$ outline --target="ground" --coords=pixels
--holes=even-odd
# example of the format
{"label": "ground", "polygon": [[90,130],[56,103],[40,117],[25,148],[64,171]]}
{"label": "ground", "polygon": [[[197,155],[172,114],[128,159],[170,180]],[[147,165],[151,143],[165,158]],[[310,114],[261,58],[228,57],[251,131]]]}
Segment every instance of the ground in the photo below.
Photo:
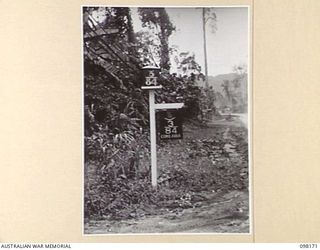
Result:
{"label": "ground", "polygon": [[[137,209],[130,217],[123,219],[116,219],[109,217],[102,219],[90,219],[85,222],[85,233],[91,234],[124,233],[249,233],[249,204],[248,181],[248,139],[247,123],[244,116],[228,116],[208,123],[207,126],[189,123],[184,127],[184,140],[161,141],[158,146],[158,166],[159,170],[158,187],[154,192],[166,194],[168,198],[157,200],[158,204],[154,204],[145,209]],[[142,162],[146,165],[149,160],[147,156]]]}

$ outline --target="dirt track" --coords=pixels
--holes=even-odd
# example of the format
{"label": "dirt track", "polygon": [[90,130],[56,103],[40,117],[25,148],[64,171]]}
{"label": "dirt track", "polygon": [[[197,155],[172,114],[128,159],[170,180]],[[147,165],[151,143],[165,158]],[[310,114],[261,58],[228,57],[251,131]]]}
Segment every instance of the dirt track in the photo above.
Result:
{"label": "dirt track", "polygon": [[[85,228],[91,234],[120,233],[177,233],[249,233],[248,202],[248,193],[246,192],[233,191],[222,195],[209,194],[206,202],[198,207],[186,209],[178,209],[171,211],[166,211],[161,215],[145,217],[138,220],[133,219],[124,221],[99,221],[93,222]],[[236,210],[242,208],[242,212]]]}

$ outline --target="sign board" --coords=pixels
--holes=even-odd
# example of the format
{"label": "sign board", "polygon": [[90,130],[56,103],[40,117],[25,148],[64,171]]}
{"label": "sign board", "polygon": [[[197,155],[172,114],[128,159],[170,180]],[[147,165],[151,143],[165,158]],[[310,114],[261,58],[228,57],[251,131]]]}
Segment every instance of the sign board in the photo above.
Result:
{"label": "sign board", "polygon": [[160,111],[158,112],[159,124],[159,131],[158,129],[159,134],[159,138],[163,140],[172,139],[182,139],[183,137],[182,121],[182,117],[179,115],[179,111],[169,110],[171,111]]}
{"label": "sign board", "polygon": [[142,69],[144,73],[145,81],[145,86],[157,86],[158,84],[157,79],[159,76],[160,72],[160,68],[152,66],[147,66]]}

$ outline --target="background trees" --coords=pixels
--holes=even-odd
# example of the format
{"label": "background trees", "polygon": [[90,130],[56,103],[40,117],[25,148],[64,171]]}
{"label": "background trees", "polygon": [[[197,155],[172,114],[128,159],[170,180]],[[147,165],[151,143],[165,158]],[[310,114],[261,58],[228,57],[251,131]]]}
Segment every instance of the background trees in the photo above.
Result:
{"label": "background trees", "polygon": [[168,42],[170,36],[175,29],[174,25],[172,24],[166,11],[164,8],[137,8],[142,22],[143,27],[148,27],[148,29],[152,31],[158,37],[160,46],[157,49],[159,50],[158,54],[160,55],[160,69],[170,70],[169,44]]}
{"label": "background trees", "polygon": [[[169,47],[168,40],[175,28],[171,22],[164,8],[139,8],[138,10],[143,26],[148,28],[149,32],[134,33],[131,16],[129,8],[95,7],[84,7],[84,61],[85,105],[97,124],[114,131],[122,129],[114,128],[114,124],[118,124],[117,120],[120,114],[125,114],[129,119],[133,120],[143,129],[148,123],[146,93],[142,92],[140,88],[143,80],[141,73],[141,69],[144,63],[159,63],[164,72],[159,80],[164,85],[164,89],[156,96],[159,102],[179,101],[189,103],[185,108],[194,110],[197,105],[198,100],[196,100],[199,90],[194,84],[194,77],[184,78],[173,77],[169,74],[170,66]],[[97,125],[90,125],[89,119],[86,119],[88,133],[92,132]],[[193,59],[194,68],[200,69]]]}

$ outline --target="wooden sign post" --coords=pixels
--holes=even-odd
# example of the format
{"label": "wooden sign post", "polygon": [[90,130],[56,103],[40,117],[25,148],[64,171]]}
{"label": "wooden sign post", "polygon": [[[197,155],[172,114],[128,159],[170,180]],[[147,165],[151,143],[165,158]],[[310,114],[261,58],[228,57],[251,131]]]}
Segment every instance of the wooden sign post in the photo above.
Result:
{"label": "wooden sign post", "polygon": [[151,178],[153,187],[157,187],[157,165],[156,142],[156,119],[155,114],[156,110],[179,109],[183,107],[184,103],[169,103],[155,104],[155,90],[162,89],[162,86],[157,84],[157,78],[160,72],[160,68],[151,66],[143,67],[143,71],[145,72],[145,86],[140,87],[144,90],[149,90],[149,101],[150,133],[151,155]]}

